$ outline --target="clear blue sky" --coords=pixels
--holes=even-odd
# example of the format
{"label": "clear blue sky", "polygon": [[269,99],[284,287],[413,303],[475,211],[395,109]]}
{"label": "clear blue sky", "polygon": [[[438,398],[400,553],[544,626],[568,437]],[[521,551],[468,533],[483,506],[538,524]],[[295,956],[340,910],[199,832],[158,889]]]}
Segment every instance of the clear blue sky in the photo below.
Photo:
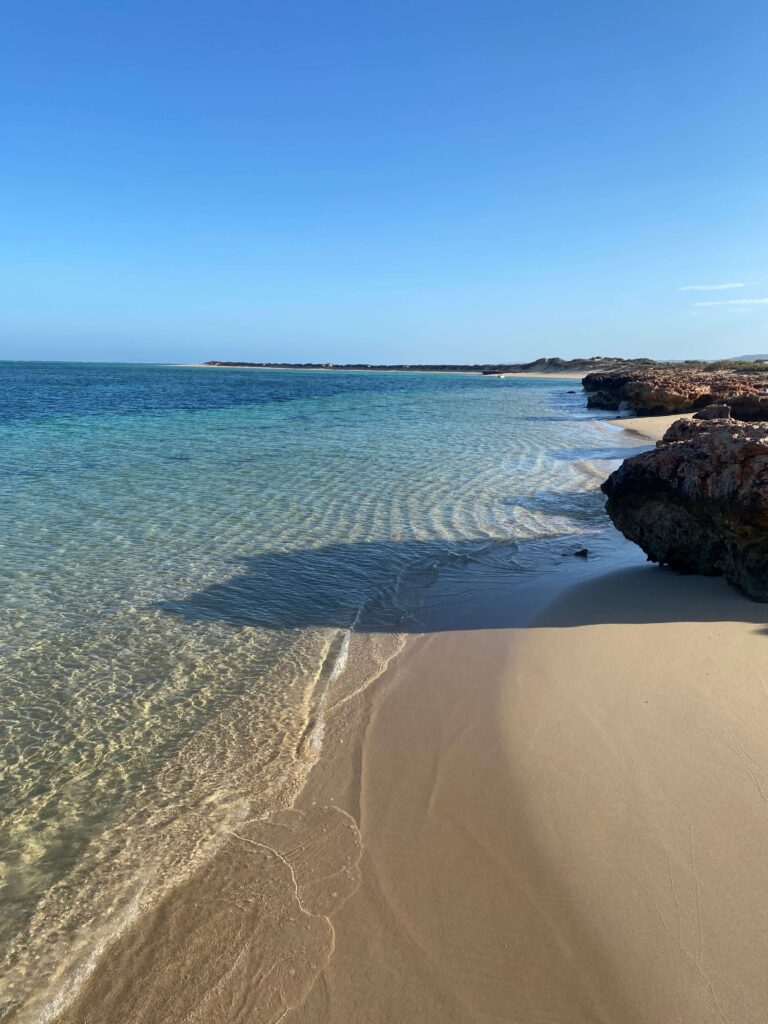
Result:
{"label": "clear blue sky", "polygon": [[[768,351],[768,9],[764,1],[732,3],[609,0],[305,2],[9,0],[3,5],[0,62],[0,357],[193,361],[207,358],[358,361],[482,361],[596,353],[712,357]],[[724,284],[742,287],[682,290]]]}

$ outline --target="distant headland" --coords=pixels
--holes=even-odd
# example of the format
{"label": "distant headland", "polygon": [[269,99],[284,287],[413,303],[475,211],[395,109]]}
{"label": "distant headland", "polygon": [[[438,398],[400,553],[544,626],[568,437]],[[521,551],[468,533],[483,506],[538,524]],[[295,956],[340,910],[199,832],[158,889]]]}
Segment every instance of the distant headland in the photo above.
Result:
{"label": "distant headland", "polygon": [[651,359],[629,359],[601,356],[567,360],[557,357],[540,358],[529,362],[512,363],[456,364],[422,364],[320,363],[258,362],[211,360],[200,365],[215,367],[277,369],[338,370],[354,370],[465,373],[496,375],[503,373],[538,374],[587,373],[592,371],[652,367],[657,364]]}
{"label": "distant headland", "polygon": [[575,375],[618,370],[636,371],[658,368],[671,368],[694,371],[735,371],[740,372],[765,371],[768,358],[759,356],[713,361],[696,360],[678,361],[661,361],[648,358],[625,358],[596,355],[588,357],[565,359],[558,357],[542,357],[528,362],[468,364],[425,364],[315,363],[263,362],[210,360],[198,365],[209,367],[238,368],[366,371],[472,373],[493,376],[510,374],[533,375]]}

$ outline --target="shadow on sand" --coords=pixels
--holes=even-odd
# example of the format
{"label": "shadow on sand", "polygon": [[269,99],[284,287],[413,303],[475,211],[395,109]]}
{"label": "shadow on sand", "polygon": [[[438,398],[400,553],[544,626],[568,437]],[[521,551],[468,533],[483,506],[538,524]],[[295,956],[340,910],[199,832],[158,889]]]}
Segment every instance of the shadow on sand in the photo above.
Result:
{"label": "shadow on sand", "polygon": [[[585,540],[584,535],[515,543],[473,540],[451,544],[435,541],[393,541],[335,544],[319,548],[269,552],[242,558],[236,564],[240,570],[224,582],[155,606],[164,612],[195,621],[218,621],[234,626],[292,630],[311,627],[355,628],[362,632],[439,632],[446,629],[498,629],[525,625],[564,628],[604,624],[742,621],[768,628],[768,606],[751,601],[721,579],[688,576],[642,563],[639,551],[610,533],[606,538],[585,538],[595,558],[581,559],[572,557]],[[454,598],[472,611],[461,616],[420,614],[434,604],[442,589],[444,604]],[[415,595],[423,595],[426,601],[413,603]],[[418,604],[415,617],[406,613]]]}

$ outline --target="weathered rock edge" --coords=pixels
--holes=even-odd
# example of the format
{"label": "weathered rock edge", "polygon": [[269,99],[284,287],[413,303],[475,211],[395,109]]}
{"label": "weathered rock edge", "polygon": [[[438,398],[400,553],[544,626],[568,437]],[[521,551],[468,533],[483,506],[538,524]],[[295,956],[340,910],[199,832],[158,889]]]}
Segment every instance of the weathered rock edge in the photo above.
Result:
{"label": "weathered rock edge", "polygon": [[743,408],[747,407],[747,399],[766,394],[768,390],[768,373],[701,372],[670,368],[619,370],[589,373],[581,381],[588,397],[587,407],[615,410],[627,408],[639,415],[657,415],[692,412],[712,405],[739,399]]}
{"label": "weathered rock edge", "polygon": [[753,599],[768,602],[768,423],[741,423],[732,419],[676,420],[653,450],[628,458],[602,485],[609,517],[624,536],[640,546],[651,561],[670,566],[682,572],[723,576]]}

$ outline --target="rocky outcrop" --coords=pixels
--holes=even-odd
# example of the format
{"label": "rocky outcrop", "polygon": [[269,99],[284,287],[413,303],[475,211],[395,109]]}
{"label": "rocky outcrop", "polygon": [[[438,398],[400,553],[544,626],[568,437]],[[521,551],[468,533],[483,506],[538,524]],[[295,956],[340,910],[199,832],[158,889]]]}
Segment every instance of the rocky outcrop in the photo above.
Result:
{"label": "rocky outcrop", "polygon": [[731,418],[731,406],[725,403],[718,403],[709,405],[695,413],[693,419],[702,419],[706,420],[717,419],[727,419]]}
{"label": "rocky outcrop", "polygon": [[724,576],[755,600],[768,601],[768,423],[746,423],[728,419],[689,419],[675,422],[654,449],[628,459],[601,486],[608,499],[606,509],[615,526],[630,540],[638,544],[652,561],[671,566],[683,572]]}
{"label": "rocky outcrop", "polygon": [[678,367],[635,370],[619,370],[591,373],[583,379],[582,384],[588,395],[588,407],[616,410],[626,408],[639,415],[657,415],[697,411],[711,405],[726,402],[735,396],[741,400],[749,397],[765,395],[768,390],[768,373],[749,373],[693,371]]}
{"label": "rocky outcrop", "polygon": [[720,403],[707,406],[696,413],[694,418],[701,419],[714,419],[731,418],[741,421],[749,422],[768,421],[768,395],[751,393],[735,395]]}

